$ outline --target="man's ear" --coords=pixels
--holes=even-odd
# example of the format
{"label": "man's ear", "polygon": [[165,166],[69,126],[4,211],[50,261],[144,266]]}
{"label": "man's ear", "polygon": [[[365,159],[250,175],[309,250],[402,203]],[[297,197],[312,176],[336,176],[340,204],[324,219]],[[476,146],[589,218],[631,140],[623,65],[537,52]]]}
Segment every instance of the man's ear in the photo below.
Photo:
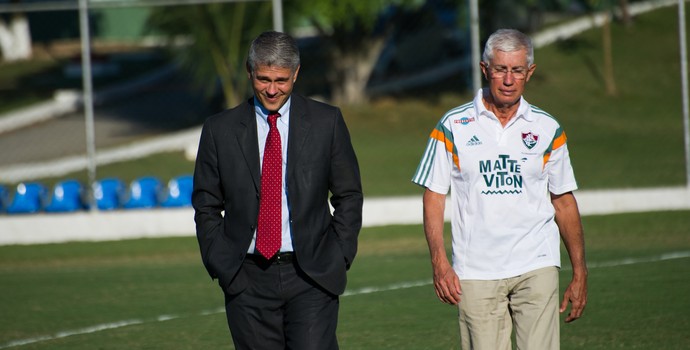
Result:
{"label": "man's ear", "polygon": [[480,67],[482,71],[482,73],[485,79],[486,80],[488,81],[489,80],[488,75],[488,66],[485,62],[481,61],[480,63]]}
{"label": "man's ear", "polygon": [[532,64],[528,69],[527,75],[525,79],[526,82],[529,81],[530,78],[536,69],[536,64]]}
{"label": "man's ear", "polygon": [[293,75],[293,85],[296,82],[300,68],[302,66],[298,66],[295,71]]}

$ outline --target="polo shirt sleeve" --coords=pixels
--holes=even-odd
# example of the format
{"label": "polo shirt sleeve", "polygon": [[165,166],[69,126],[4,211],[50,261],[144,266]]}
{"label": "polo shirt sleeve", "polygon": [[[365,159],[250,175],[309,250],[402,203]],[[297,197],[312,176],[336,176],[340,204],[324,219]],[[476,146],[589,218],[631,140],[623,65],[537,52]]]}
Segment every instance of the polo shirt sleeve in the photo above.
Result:
{"label": "polo shirt sleeve", "polygon": [[548,172],[549,190],[552,193],[558,195],[578,189],[571,163],[567,146],[567,138],[565,132],[559,127],[555,133],[549,149],[545,153],[544,158],[546,170]]}
{"label": "polo shirt sleeve", "polygon": [[431,132],[428,143],[422,158],[412,179],[412,182],[439,194],[447,194],[450,188],[451,173],[452,167],[457,162],[458,158],[451,130],[440,121]]}

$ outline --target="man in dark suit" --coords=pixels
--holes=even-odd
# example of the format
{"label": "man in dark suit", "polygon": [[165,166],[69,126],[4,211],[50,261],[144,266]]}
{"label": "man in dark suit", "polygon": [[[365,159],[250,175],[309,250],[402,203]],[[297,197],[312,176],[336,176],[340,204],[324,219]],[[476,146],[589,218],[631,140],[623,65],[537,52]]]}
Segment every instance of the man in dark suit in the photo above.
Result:
{"label": "man in dark suit", "polygon": [[[254,97],[236,107],[209,118],[202,129],[194,176],[193,202],[198,239],[203,262],[212,278],[217,278],[225,296],[228,323],[236,349],[337,349],[336,331],[339,298],[346,286],[346,272],[354,260],[361,223],[363,198],[358,163],[340,109],[291,93],[300,68],[299,50],[293,38],[283,33],[265,31],[252,42],[247,61],[247,70],[254,92]],[[329,192],[333,213],[329,207]]]}

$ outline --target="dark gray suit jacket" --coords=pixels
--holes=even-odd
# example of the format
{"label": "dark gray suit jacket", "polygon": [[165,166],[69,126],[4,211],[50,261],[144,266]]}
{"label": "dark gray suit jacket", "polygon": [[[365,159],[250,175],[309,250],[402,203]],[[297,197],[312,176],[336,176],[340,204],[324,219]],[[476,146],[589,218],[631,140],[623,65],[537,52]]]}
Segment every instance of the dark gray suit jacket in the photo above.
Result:
{"label": "dark gray suit jacket", "polygon": [[[323,288],[336,295],[343,294],[346,283],[346,272],[356,255],[358,235],[361,227],[363,198],[358,164],[342,114],[337,108],[292,93],[287,158],[287,187],[293,245],[296,258],[301,269]],[[203,262],[211,277],[218,279],[221,287],[230,294],[238,293],[246,287],[248,277],[238,273],[246,254],[257,224],[260,188],[260,160],[254,102],[251,100],[209,118],[203,126],[195,168],[192,201],[195,211],[196,230]],[[329,193],[334,212],[332,216],[328,205]]]}

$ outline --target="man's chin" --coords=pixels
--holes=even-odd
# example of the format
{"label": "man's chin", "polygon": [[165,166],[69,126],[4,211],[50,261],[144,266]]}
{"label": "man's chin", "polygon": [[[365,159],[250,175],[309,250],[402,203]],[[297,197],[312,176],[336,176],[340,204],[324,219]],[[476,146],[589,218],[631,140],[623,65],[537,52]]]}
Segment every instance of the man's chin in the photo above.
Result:
{"label": "man's chin", "polygon": [[282,101],[278,99],[279,100],[263,100],[262,103],[264,107],[265,108],[270,111],[277,111],[282,105]]}
{"label": "man's chin", "polygon": [[520,96],[516,94],[502,94],[496,98],[495,99],[495,100],[498,105],[507,106],[511,106],[519,102],[520,98]]}

